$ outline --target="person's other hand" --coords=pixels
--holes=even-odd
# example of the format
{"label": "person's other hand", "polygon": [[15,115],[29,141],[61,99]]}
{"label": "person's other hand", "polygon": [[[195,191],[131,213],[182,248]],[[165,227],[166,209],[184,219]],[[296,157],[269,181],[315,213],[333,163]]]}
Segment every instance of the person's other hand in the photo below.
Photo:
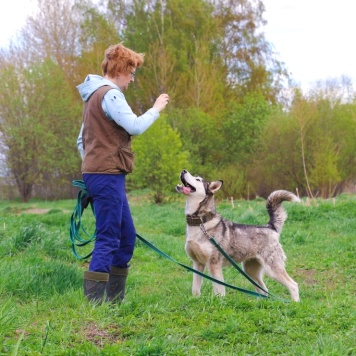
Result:
{"label": "person's other hand", "polygon": [[154,108],[159,112],[163,110],[169,102],[169,95],[167,94],[161,94],[156,100],[154,106],[153,104],[153,108]]}

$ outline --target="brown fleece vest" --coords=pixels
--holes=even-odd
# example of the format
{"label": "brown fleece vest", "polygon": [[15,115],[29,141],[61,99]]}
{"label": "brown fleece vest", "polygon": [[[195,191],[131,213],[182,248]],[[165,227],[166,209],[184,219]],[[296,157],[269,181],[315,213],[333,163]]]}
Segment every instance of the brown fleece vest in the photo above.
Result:
{"label": "brown fleece vest", "polygon": [[83,116],[84,127],[82,136],[84,151],[84,156],[82,164],[82,173],[120,174],[132,173],[134,165],[134,155],[131,149],[131,135],[121,127],[117,125],[114,121],[107,118],[102,108],[102,100],[104,96],[112,87],[108,86],[103,86],[94,92],[89,99],[84,105]]}

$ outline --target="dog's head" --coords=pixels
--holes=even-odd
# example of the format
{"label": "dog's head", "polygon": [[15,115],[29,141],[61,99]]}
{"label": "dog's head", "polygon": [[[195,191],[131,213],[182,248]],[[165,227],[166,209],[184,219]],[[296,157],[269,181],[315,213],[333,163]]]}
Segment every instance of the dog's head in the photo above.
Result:
{"label": "dog's head", "polygon": [[214,194],[222,187],[223,181],[219,180],[211,182],[206,181],[201,177],[197,176],[197,177],[192,176],[187,170],[182,170],[180,177],[182,184],[178,184],[176,187],[177,192],[181,193],[187,196],[187,200],[190,197],[194,197],[198,199],[204,199],[206,196]]}

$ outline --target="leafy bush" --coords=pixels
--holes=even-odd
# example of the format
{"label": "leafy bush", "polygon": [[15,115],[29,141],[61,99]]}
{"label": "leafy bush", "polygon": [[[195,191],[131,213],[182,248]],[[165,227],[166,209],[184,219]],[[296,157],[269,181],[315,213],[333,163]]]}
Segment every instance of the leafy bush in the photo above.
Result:
{"label": "leafy bush", "polygon": [[170,127],[162,115],[146,133],[136,138],[133,142],[133,147],[136,157],[135,165],[136,167],[134,173],[128,177],[128,184],[137,188],[149,188],[153,194],[153,198],[156,203],[161,203],[174,191],[174,187],[177,183],[179,172],[188,165],[188,153],[182,150],[182,144],[178,132]]}

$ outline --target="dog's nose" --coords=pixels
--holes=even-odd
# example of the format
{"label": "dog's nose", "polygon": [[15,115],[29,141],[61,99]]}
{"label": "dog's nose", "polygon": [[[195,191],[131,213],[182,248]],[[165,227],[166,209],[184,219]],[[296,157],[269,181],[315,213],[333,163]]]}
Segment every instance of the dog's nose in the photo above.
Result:
{"label": "dog's nose", "polygon": [[182,171],[182,175],[183,174],[187,173],[187,170],[183,169]]}

